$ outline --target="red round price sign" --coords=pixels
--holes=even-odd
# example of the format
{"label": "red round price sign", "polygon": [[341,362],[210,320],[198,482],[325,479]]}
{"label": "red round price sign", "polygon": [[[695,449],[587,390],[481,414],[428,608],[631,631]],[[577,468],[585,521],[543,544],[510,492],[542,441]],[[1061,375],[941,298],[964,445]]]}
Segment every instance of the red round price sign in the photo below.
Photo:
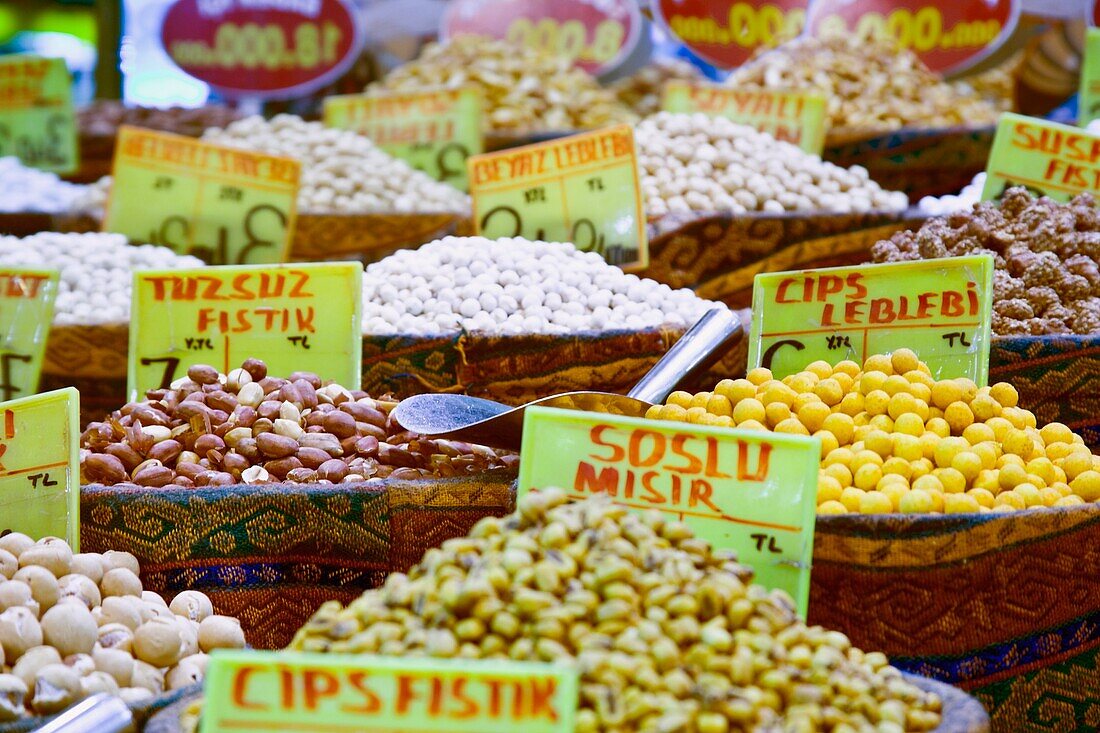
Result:
{"label": "red round price sign", "polygon": [[657,16],[669,32],[700,57],[721,68],[733,68],[741,65],[759,48],[771,48],[786,40],[797,36],[802,30],[809,0],[658,0],[652,4]]}
{"label": "red round price sign", "polygon": [[826,36],[838,33],[851,33],[866,37],[885,35],[895,38],[902,47],[913,50],[930,69],[942,73],[955,73],[966,69],[988,56],[1006,41],[1016,26],[1020,11],[1020,0],[859,0],[813,0],[808,11],[807,32],[817,36]]}
{"label": "red round price sign", "polygon": [[340,76],[355,60],[363,39],[355,7],[347,0],[298,0],[292,3],[273,0],[258,0],[245,4],[237,0],[176,0],[166,13],[161,31],[162,44],[169,57],[185,72],[209,84],[226,96],[272,98],[287,98],[307,94]]}
{"label": "red round price sign", "polygon": [[452,0],[445,9],[439,36],[446,39],[462,34],[475,34],[510,40],[522,45],[537,48],[569,57],[578,67],[597,75],[609,72],[625,61],[640,40],[643,22],[636,0]]}

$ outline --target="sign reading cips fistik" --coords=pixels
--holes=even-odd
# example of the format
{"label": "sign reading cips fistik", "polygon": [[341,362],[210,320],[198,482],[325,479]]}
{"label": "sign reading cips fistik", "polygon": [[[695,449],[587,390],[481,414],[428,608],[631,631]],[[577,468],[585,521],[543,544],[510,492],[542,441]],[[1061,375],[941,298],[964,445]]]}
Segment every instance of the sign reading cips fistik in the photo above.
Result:
{"label": "sign reading cips fistik", "polygon": [[549,408],[529,408],[525,411],[518,494],[551,486],[563,487],[574,499],[605,492],[620,503],[637,510],[655,509],[681,520],[716,548],[735,550],[741,562],[754,569],[755,582],[790,593],[804,619],[807,610],[821,442],[815,438]]}

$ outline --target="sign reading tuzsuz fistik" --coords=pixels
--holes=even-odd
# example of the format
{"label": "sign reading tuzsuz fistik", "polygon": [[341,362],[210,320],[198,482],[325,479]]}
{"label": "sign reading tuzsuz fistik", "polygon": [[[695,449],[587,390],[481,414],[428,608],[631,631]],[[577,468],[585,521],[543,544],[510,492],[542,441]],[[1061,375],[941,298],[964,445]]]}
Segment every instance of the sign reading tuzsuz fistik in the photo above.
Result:
{"label": "sign reading tuzsuz fistik", "polygon": [[306,370],[345,385],[358,385],[361,371],[361,294],[362,264],[351,262],[253,267],[219,267],[166,271],[143,270],[134,273],[132,318],[129,347],[128,388],[132,400],[149,389],[166,388],[195,364],[209,364],[226,373],[251,357],[262,357],[274,375]]}
{"label": "sign reading tuzsuz fistik", "polygon": [[755,277],[748,367],[768,367],[777,379],[798,372],[816,359],[835,364],[846,359],[861,363],[869,356],[904,347],[914,350],[936,379],[969,377],[982,387],[988,378],[991,321],[993,257],[981,255],[907,262],[761,274]]}
{"label": "sign reading tuzsuz fistik", "polygon": [[102,230],[124,234],[134,241],[161,245],[216,265],[273,263],[286,261],[295,225],[301,164],[297,160],[207,143],[193,138],[122,125],[119,130],[113,169],[113,182]]}
{"label": "sign reading tuzsuz fistik", "polygon": [[736,550],[740,560],[755,570],[755,582],[788,592],[804,618],[807,610],[821,444],[818,438],[538,407],[525,410],[518,493],[559,486],[576,499],[595,493],[607,493],[617,502],[638,510],[656,509],[689,525],[695,533],[717,548]]}
{"label": "sign reading tuzsuz fistik", "polygon": [[627,269],[645,267],[648,263],[648,245],[633,130],[629,125],[620,125],[542,143],[471,157],[468,162],[474,224],[479,234],[490,238],[521,237],[534,240],[572,242],[581,250],[598,252],[609,262]]}

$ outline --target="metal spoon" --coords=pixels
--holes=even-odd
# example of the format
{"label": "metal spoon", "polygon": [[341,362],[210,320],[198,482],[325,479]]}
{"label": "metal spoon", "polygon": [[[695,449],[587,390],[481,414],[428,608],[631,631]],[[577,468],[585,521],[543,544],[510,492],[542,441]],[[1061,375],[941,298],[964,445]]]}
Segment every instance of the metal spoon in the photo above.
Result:
{"label": "metal spoon", "polygon": [[431,437],[452,438],[474,443],[518,450],[521,443],[524,410],[531,406],[543,406],[642,417],[650,406],[664,400],[681,382],[702,372],[743,336],[739,318],[732,310],[714,309],[707,312],[626,395],[589,391],[576,391],[542,398],[518,407],[513,407],[489,400],[460,394],[421,394],[402,400],[393,410],[394,419],[407,430]]}

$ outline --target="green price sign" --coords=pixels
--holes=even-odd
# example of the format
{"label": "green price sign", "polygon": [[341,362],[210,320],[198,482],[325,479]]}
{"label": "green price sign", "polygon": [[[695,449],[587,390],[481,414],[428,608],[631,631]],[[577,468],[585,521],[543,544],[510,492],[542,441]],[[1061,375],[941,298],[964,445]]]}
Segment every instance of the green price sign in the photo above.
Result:
{"label": "green price sign", "polygon": [[522,237],[533,240],[573,242],[580,250],[599,252],[608,262],[630,270],[648,266],[648,245],[633,130],[629,125],[620,125],[538,144],[470,157],[468,163],[474,222],[478,234],[491,238]]}
{"label": "green price sign", "polygon": [[757,584],[789,592],[804,619],[807,611],[821,441],[813,438],[539,407],[525,411],[517,493],[553,486],[563,487],[575,498],[605,492],[624,505],[639,510],[657,509],[687,523],[697,535],[717,548],[736,550],[741,561],[754,570]]}
{"label": "green price sign", "polygon": [[481,95],[476,87],[421,92],[330,96],[325,98],[323,104],[323,117],[325,126],[351,130],[365,135],[383,150],[440,181],[448,183],[464,191],[469,191],[466,162],[469,156],[481,153],[483,149]]}
{"label": "green price sign", "polygon": [[984,201],[998,200],[1009,187],[1023,186],[1036,195],[1045,195],[1063,203],[1083,192],[1100,194],[1100,135],[1088,133],[1079,128],[1012,113],[1003,113],[999,119],[986,170],[987,175],[982,195]]}
{"label": "green price sign", "polygon": [[60,173],[70,173],[78,168],[77,126],[72,102],[71,81],[64,59],[44,58],[27,55],[0,56],[0,156],[16,156],[27,166]]}
{"label": "green price sign", "polygon": [[229,266],[167,271],[145,270],[135,272],[128,356],[128,393],[133,401],[149,389],[166,388],[195,364],[211,364],[226,373],[249,358],[263,358],[272,374],[289,374],[294,371],[309,370],[347,386],[360,385],[362,354],[361,297],[362,264],[344,263],[241,267]]}
{"label": "green price sign", "polygon": [[78,441],[80,435],[79,418],[79,394],[74,387],[58,390],[0,403],[0,535],[11,531],[22,532],[34,538],[53,536],[65,538],[76,552],[79,540],[79,493],[80,479]]}
{"label": "green price sign", "polygon": [[988,379],[992,297],[993,259],[989,254],[921,261],[762,274],[755,276],[748,364],[750,369],[762,366],[771,369],[777,379],[798,372],[816,359],[834,364],[847,359],[861,364],[871,354],[885,354],[902,347],[912,348],[937,379],[969,377],[982,387]]}
{"label": "green price sign", "polygon": [[307,733],[318,731],[376,731],[380,733],[503,733],[573,733],[578,697],[578,671],[574,666],[497,660],[415,658],[280,651],[270,652],[218,650],[212,653],[205,683],[201,733],[236,733],[240,731],[285,731]]}
{"label": "green price sign", "polygon": [[821,95],[801,92],[768,90],[746,90],[709,84],[670,81],[664,86],[662,97],[663,110],[678,113],[703,113],[727,118],[769,134],[781,141],[789,142],[814,155],[821,155],[824,145],[827,127],[825,111],[825,98]]}
{"label": "green price sign", "polygon": [[133,240],[166,246],[181,254],[191,254],[212,265],[276,263],[286,261],[296,221],[300,161],[211,144],[188,137],[122,125],[119,130],[113,168],[113,183],[102,230],[125,234]]}
{"label": "green price sign", "polygon": [[59,273],[53,270],[3,269],[0,273],[0,365],[0,400],[8,400],[37,392],[46,343],[53,317],[54,305],[59,288]]}
{"label": "green price sign", "polygon": [[1087,126],[1089,122],[1100,117],[1100,28],[1091,27],[1086,30],[1085,52],[1081,68],[1078,108],[1078,124],[1082,127]]}

